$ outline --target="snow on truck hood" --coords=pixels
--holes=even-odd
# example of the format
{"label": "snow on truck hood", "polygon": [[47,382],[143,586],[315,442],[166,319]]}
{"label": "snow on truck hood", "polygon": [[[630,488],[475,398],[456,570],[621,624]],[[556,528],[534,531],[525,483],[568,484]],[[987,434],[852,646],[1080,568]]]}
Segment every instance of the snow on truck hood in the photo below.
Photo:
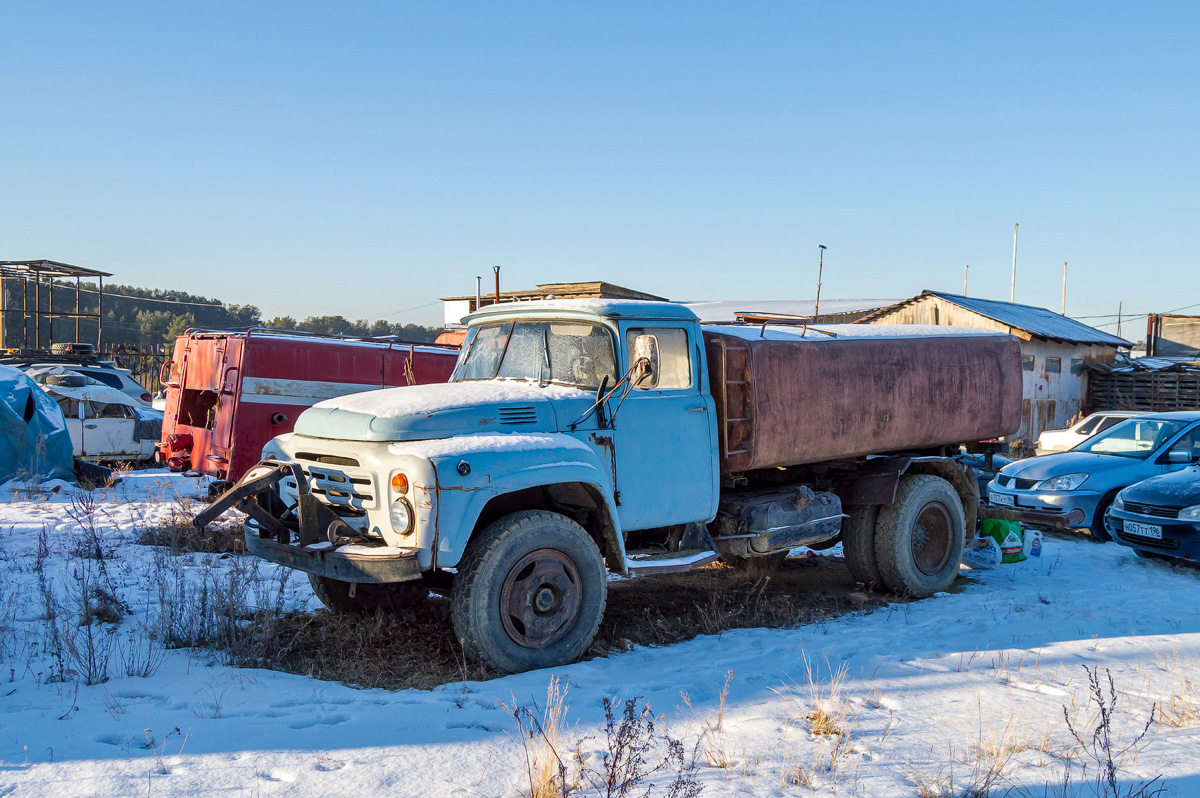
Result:
{"label": "snow on truck hood", "polygon": [[[590,393],[579,389],[556,385],[538,386],[535,382],[495,380],[489,381],[429,384],[369,391],[321,401],[302,413],[297,420],[295,432],[304,436],[345,440],[380,441],[418,440],[458,435],[468,430],[472,432],[538,433],[556,431],[558,423],[550,400],[590,398]],[[521,411],[525,424],[506,424],[500,420],[502,411]]]}

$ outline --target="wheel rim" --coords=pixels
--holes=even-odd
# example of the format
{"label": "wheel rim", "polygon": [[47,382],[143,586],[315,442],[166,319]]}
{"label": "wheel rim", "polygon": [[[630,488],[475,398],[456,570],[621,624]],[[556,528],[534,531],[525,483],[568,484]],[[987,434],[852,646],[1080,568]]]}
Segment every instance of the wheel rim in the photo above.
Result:
{"label": "wheel rim", "polygon": [[529,648],[541,648],[553,644],[569,632],[578,617],[582,601],[582,593],[579,573],[573,561],[563,553],[553,549],[540,549],[526,555],[517,562],[505,578],[500,599],[501,618],[506,632],[516,643]]}
{"label": "wheel rim", "polygon": [[945,567],[949,560],[952,548],[952,535],[953,525],[948,508],[939,502],[933,502],[922,508],[913,526],[910,543],[913,562],[922,573],[928,575],[938,575]]}

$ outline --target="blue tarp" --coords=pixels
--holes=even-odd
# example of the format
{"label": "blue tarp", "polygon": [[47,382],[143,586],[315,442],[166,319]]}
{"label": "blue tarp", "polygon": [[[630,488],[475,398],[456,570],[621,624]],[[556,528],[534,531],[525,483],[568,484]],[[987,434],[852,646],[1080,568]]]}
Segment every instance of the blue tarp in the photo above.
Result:
{"label": "blue tarp", "polygon": [[73,448],[61,409],[51,397],[22,372],[12,367],[0,365],[0,485],[16,478],[37,482],[58,478],[73,482]]}

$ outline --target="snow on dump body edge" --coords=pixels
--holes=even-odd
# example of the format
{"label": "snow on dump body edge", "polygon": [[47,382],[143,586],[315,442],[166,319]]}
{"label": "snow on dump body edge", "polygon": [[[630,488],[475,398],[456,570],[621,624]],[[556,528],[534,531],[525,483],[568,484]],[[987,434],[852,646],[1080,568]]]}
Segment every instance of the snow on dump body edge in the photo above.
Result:
{"label": "snow on dump body edge", "polygon": [[540,386],[532,381],[489,380],[430,384],[375,390],[325,400],[315,404],[315,408],[336,409],[384,418],[400,418],[468,407],[486,403],[524,403],[591,395],[581,389],[558,385]]}
{"label": "snow on dump body edge", "polygon": [[482,451],[492,452],[503,451],[507,452],[572,449],[591,452],[586,444],[568,435],[537,433],[531,434],[475,433],[443,439],[393,443],[387,448],[391,455],[410,455],[427,458],[460,456]]}
{"label": "snow on dump body edge", "polygon": [[[800,326],[767,326],[764,331],[761,325],[706,325],[702,328],[708,332],[728,334],[745,340],[816,341],[829,341],[851,339],[905,339],[936,336],[972,336],[1002,336],[1008,334],[984,329],[941,325],[892,325],[834,324],[808,325],[807,332]],[[819,331],[833,333],[835,337],[823,334]]]}

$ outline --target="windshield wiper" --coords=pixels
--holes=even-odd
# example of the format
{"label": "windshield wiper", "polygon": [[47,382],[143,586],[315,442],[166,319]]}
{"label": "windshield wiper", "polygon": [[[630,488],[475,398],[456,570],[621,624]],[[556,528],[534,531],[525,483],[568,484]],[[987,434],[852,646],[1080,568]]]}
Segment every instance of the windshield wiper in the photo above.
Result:
{"label": "windshield wiper", "polygon": [[[550,351],[548,340],[548,327],[543,327],[543,350],[545,357],[545,366],[550,371],[551,379],[553,372]],[[539,363],[539,374],[538,381],[539,387],[543,387],[551,381],[550,377],[543,383],[542,376],[542,367]]]}

